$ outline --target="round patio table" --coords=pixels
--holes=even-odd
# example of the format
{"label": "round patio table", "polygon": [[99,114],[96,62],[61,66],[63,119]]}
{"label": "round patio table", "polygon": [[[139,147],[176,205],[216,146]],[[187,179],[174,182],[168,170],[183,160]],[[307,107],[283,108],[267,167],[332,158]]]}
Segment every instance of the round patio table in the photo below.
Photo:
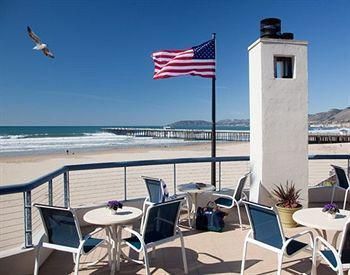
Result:
{"label": "round patio table", "polygon": [[111,274],[115,273],[116,265],[117,263],[117,272],[120,268],[120,259],[117,255],[121,250],[120,246],[121,238],[121,226],[129,224],[140,218],[142,216],[142,212],[140,209],[133,207],[125,206],[121,209],[118,209],[117,214],[112,214],[109,208],[103,207],[99,208],[89,211],[84,215],[83,219],[88,223],[106,227],[107,236],[110,242],[112,240],[113,261],[112,266]]}
{"label": "round patio table", "polygon": [[335,231],[335,233],[332,241],[332,245],[336,248],[337,239],[339,235],[343,229],[346,222],[350,217],[350,211],[345,210],[341,210],[334,219],[328,217],[326,213],[322,212],[322,208],[307,208],[296,211],[293,215],[293,219],[299,224],[311,228],[315,229],[320,236],[327,240],[327,231]]}
{"label": "round patio table", "polygon": [[193,199],[193,204],[194,208],[193,211],[194,219],[192,220],[195,220],[197,208],[198,206],[198,194],[201,193],[213,191],[216,189],[214,185],[203,183],[190,182],[190,183],[181,184],[177,186],[178,191],[183,192],[189,193]]}

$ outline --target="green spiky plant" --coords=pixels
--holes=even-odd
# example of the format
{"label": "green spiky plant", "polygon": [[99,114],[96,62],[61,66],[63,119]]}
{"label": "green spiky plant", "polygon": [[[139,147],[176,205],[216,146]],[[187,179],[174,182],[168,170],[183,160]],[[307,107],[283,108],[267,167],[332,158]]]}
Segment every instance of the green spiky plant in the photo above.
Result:
{"label": "green spiky plant", "polygon": [[294,184],[287,181],[286,185],[284,187],[281,183],[278,187],[278,185],[275,185],[275,189],[272,190],[273,195],[277,198],[278,202],[278,206],[279,206],[287,208],[296,208],[300,206],[299,200],[301,189],[297,190],[296,189]]}

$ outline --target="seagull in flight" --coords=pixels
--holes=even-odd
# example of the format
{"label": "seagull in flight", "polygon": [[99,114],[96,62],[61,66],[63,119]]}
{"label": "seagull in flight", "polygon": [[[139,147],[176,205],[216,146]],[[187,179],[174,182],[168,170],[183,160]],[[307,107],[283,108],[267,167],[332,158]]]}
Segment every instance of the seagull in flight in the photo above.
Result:
{"label": "seagull in flight", "polygon": [[36,50],[41,50],[47,57],[54,58],[54,56],[52,52],[48,49],[47,44],[42,43],[39,37],[33,32],[29,26],[27,26],[27,30],[30,37],[33,40],[36,45],[33,49]]}

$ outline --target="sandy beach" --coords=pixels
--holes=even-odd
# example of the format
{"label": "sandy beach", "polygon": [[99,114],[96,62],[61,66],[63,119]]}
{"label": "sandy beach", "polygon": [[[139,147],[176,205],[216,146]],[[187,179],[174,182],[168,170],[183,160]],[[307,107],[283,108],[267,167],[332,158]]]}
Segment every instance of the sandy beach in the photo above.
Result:
{"label": "sandy beach", "polygon": [[[146,147],[137,147],[117,149],[112,149],[101,151],[71,153],[68,155],[63,152],[59,154],[32,155],[18,156],[0,157],[0,185],[22,183],[36,179],[36,178],[68,164],[111,162],[152,159],[184,158],[189,157],[206,157],[210,156],[210,142],[198,144],[170,146]],[[249,155],[249,143],[245,142],[239,143],[235,142],[217,143],[217,156],[236,156]],[[309,145],[309,154],[350,154],[350,144],[343,144],[319,144]]]}

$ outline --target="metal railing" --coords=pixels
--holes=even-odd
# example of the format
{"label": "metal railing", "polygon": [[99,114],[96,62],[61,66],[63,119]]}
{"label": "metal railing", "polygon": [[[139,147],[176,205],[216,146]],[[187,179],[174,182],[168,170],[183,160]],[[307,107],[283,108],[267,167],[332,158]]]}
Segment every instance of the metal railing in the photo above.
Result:
{"label": "metal railing", "polygon": [[[125,200],[138,198],[146,196],[146,190],[140,179],[141,174],[163,178],[169,185],[170,192],[176,193],[178,182],[199,181],[210,182],[210,165],[214,160],[217,164],[217,189],[231,188],[241,175],[249,170],[249,156],[237,156],[233,157],[219,157],[213,158],[207,157],[133,161],[97,163],[69,165],[63,167],[28,183],[0,186],[0,208],[4,210],[0,215],[0,223],[4,230],[0,234],[0,246],[2,250],[24,242],[25,249],[33,246],[33,234],[42,228],[38,213],[32,208],[32,204],[36,202],[52,205],[59,205],[67,207],[90,203],[101,203],[109,199],[119,197]],[[314,184],[328,176],[330,162],[350,168],[350,155],[314,155],[309,157],[309,167],[312,172],[309,181]],[[19,203],[21,193],[23,203]]]}

